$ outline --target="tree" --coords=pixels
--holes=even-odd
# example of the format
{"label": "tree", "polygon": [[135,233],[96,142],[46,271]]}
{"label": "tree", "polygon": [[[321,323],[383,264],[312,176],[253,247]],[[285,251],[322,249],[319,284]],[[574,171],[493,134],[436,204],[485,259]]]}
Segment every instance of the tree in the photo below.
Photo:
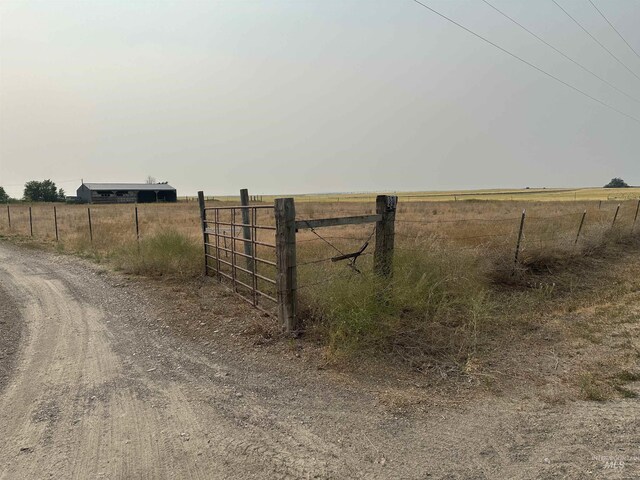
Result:
{"label": "tree", "polygon": [[163,185],[168,184],[168,181],[156,181],[158,180],[154,177],[150,175],[149,175],[146,180],[145,183],[148,184],[159,185]]}
{"label": "tree", "polygon": [[48,179],[43,181],[30,181],[25,184],[23,196],[25,200],[36,202],[55,202],[64,199],[64,192],[62,189],[58,190],[54,182]]}
{"label": "tree", "polygon": [[9,201],[9,197],[4,188],[0,186],[0,203],[5,203]]}
{"label": "tree", "polygon": [[609,183],[604,186],[604,188],[627,188],[630,186],[621,178],[617,177],[612,179]]}

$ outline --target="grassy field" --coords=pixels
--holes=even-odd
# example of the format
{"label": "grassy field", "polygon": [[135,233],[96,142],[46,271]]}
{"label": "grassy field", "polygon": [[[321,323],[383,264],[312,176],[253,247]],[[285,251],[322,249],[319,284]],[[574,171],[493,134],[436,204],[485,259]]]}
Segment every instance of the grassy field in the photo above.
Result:
{"label": "grassy field", "polygon": [[[640,223],[634,223],[639,200],[622,200],[622,195],[637,195],[640,190],[585,189],[577,191],[519,191],[511,201],[507,192],[477,192],[460,200],[400,197],[396,219],[395,274],[390,281],[382,280],[371,273],[373,241],[357,263],[358,272],[343,263],[329,260],[338,252],[355,252],[373,235],[373,224],[300,231],[297,237],[300,310],[308,336],[325,344],[332,358],[352,358],[360,355],[389,356],[420,370],[435,362],[447,362],[464,369],[471,359],[490,348],[520,324],[526,330],[535,316],[560,307],[568,311],[600,301],[611,293],[609,289],[594,289],[592,278],[599,278],[596,272],[606,272],[607,264],[639,246]],[[64,252],[84,255],[134,274],[195,278],[202,274],[203,260],[197,202],[180,202],[176,204],[144,204],[138,206],[140,242],[136,237],[133,205],[91,205],[93,242],[90,238],[87,205],[57,205],[59,242],[55,241],[52,204],[31,205],[34,237],[30,237],[28,204],[11,204],[11,229],[5,212],[0,211],[0,234],[25,242],[34,242]],[[374,199],[348,195],[339,201],[324,197],[315,201],[297,198],[297,219],[305,219],[374,213]],[[523,210],[527,210],[519,261],[514,261],[518,230]],[[261,223],[274,224],[269,210],[262,211]],[[260,239],[273,244],[273,232],[265,231]],[[264,266],[259,273],[272,278],[275,272]],[[208,206],[222,206],[224,201],[209,201]],[[274,253],[266,250],[258,252],[267,258]],[[583,214],[585,220],[578,239]]]}
{"label": "grassy field", "polygon": [[[536,188],[524,189],[499,189],[419,192],[378,192],[381,193],[398,195],[402,201],[426,201],[430,202],[439,201],[455,201],[476,200],[499,201],[618,201],[640,199],[640,187],[618,189],[602,188],[583,188],[571,189],[567,188],[545,189]],[[331,203],[346,202],[366,202],[375,201],[376,193],[334,193],[332,194],[298,194],[286,195],[293,197],[299,202],[308,202],[312,203],[325,202]],[[222,196],[214,198],[224,202],[239,202],[239,196]],[[263,202],[272,203],[276,196],[270,195],[260,195]],[[195,201],[194,197],[189,200]]]}

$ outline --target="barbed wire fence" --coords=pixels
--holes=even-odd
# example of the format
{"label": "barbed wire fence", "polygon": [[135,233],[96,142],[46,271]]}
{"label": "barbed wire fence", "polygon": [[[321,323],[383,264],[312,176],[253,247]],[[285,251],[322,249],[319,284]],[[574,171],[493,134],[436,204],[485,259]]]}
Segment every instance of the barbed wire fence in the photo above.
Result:
{"label": "barbed wire fence", "polygon": [[[514,271],[524,255],[535,250],[541,251],[559,249],[568,252],[578,252],[580,247],[594,238],[616,233],[632,235],[639,231],[640,200],[615,204],[615,209],[603,208],[602,201],[593,201],[574,211],[545,215],[539,208],[530,215],[526,209],[517,215],[504,208],[504,215],[486,218],[467,212],[464,218],[431,218],[427,210],[420,211],[414,203],[406,204],[394,211],[390,251],[418,254],[423,254],[437,248],[483,255],[492,253],[512,259]],[[299,247],[288,267],[297,270],[299,277],[294,290],[304,292],[342,278],[355,279],[364,272],[373,271],[376,266],[375,252],[380,239],[379,234],[380,213],[371,214],[371,209],[362,203],[344,211],[355,213],[359,208],[368,214],[345,217],[312,219],[314,215],[326,216],[328,202],[307,211],[307,219],[294,218],[294,243]],[[7,205],[4,221],[0,221],[0,231],[31,237],[41,237],[64,243],[67,230],[60,228],[60,210],[58,205],[14,205]],[[91,206],[77,207],[65,221],[84,233],[91,244],[102,234],[101,223],[107,221],[108,213],[104,205],[94,211]],[[243,222],[229,221],[233,226],[219,226],[218,232],[220,244],[216,254],[236,268],[237,262],[229,256],[242,255],[242,243],[248,241],[243,230],[248,226]],[[121,236],[130,234],[139,244],[145,233],[141,228],[141,210],[135,205],[117,220],[122,223],[112,233]],[[272,208],[266,208],[260,222],[251,219],[254,230],[260,225],[271,225],[269,235],[275,235],[277,220]],[[265,260],[277,265],[278,257],[277,248],[265,254]],[[277,286],[270,283],[265,289],[266,294],[276,296]],[[157,211],[153,223],[163,224],[162,212]],[[261,239],[277,245],[277,238]],[[261,198],[253,196],[250,201],[262,203]],[[261,237],[252,238],[260,243]]]}

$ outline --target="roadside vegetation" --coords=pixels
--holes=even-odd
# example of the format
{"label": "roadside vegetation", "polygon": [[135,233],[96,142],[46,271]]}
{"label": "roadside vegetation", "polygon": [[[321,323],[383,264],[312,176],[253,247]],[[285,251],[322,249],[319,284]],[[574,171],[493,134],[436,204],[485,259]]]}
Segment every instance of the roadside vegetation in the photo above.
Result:
{"label": "roadside vegetation", "polygon": [[314,273],[314,278],[330,278],[327,282],[301,293],[306,308],[307,328],[325,340],[332,354],[339,358],[366,355],[396,357],[419,371],[443,361],[464,370],[467,363],[475,356],[507,339],[513,330],[535,328],[541,317],[553,312],[574,310],[608,302],[611,295],[626,293],[619,288],[624,279],[608,277],[608,268],[628,255],[640,253],[640,232],[632,236],[629,230],[608,231],[603,228],[595,231],[578,246],[571,242],[524,247],[518,262],[514,264],[512,248],[481,245],[471,248],[457,249],[445,242],[434,240],[416,240],[414,244],[402,244],[396,249],[394,275],[389,281],[376,277],[366,265],[361,274],[346,270],[336,275],[334,265],[325,266],[321,274]]}
{"label": "roadside vegetation", "polygon": [[[320,238],[308,231],[300,232],[298,249],[300,314],[304,322],[305,339],[324,347],[327,362],[356,365],[375,359],[425,373],[436,370],[463,377],[485,371],[492,358],[520,348],[545,349],[552,343],[554,355],[573,341],[584,351],[607,344],[606,328],[627,328],[630,317],[615,313],[596,318],[599,306],[612,304],[640,289],[636,256],[640,251],[640,224],[633,225],[637,200],[623,202],[616,216],[617,202],[495,202],[481,201],[400,203],[396,219],[396,245],[393,277],[388,280],[375,276],[371,269],[373,241],[353,269],[341,262],[315,261],[335,256],[335,247],[344,252],[357,251],[372,233],[371,226],[338,227],[322,230]],[[87,206],[58,205],[59,242],[55,242],[51,204],[32,205],[34,237],[30,238],[26,207],[13,208],[11,231],[6,221],[0,221],[0,233],[20,241],[37,243],[60,252],[79,254],[131,274],[171,278],[182,282],[196,280],[202,276],[203,253],[197,203],[139,205],[139,240],[136,235],[133,205],[92,205],[92,240],[89,232]],[[628,342],[620,345],[606,370],[595,361],[575,366],[571,382],[576,397],[592,400],[635,395],[626,385],[639,374],[634,367],[640,346]],[[298,217],[311,218],[372,213],[372,203],[322,203],[299,203]],[[521,211],[526,209],[527,215],[517,263],[514,259]],[[274,320],[267,319],[273,325],[260,331],[272,337],[278,330]],[[563,323],[557,318],[572,317],[578,311],[581,317]],[[635,269],[624,263],[634,257]],[[591,312],[585,321],[584,311]]]}

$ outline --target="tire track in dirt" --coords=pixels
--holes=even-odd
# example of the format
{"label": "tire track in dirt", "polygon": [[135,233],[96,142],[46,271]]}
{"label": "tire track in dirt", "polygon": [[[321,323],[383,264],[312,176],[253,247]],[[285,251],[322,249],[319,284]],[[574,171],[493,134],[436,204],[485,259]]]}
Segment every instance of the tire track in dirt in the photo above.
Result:
{"label": "tire track in dirt", "polygon": [[[143,360],[136,360],[135,332],[118,330],[136,319],[130,314],[143,315],[137,305],[123,305],[119,310],[107,301],[94,303],[96,290],[109,290],[101,279],[83,280],[67,273],[56,272],[56,266],[34,261],[0,247],[0,280],[17,303],[28,333],[21,351],[18,368],[0,402],[0,435],[6,442],[0,452],[3,479],[26,478],[191,478],[198,479],[242,477],[259,479],[267,472],[277,478],[330,477],[326,462],[312,458],[334,448],[317,449],[322,442],[317,438],[300,443],[295,437],[297,428],[289,431],[291,438],[280,438],[281,430],[271,431],[239,424],[232,410],[221,405],[229,400],[229,391],[216,392],[217,385],[202,385],[202,379],[184,372],[164,376],[145,366]],[[180,363],[195,363],[184,352],[172,351],[171,368],[180,369]],[[113,345],[132,349],[128,354],[119,353]],[[208,362],[200,367],[209,372],[217,367]],[[118,324],[116,316],[126,320]]]}
{"label": "tire track in dirt", "polygon": [[337,382],[326,374],[308,370],[301,375],[295,364],[276,369],[272,363],[255,360],[221,342],[212,348],[227,351],[224,355],[163,329],[153,295],[138,288],[115,288],[122,279],[76,259],[20,249],[0,242],[0,297],[8,295],[7,307],[0,309],[0,321],[18,315],[25,330],[12,373],[0,397],[0,480],[53,478],[142,479],[185,478],[201,479],[234,478],[416,478],[635,478],[639,464],[628,464],[622,471],[608,471],[596,455],[638,455],[640,410],[636,399],[597,404],[582,401],[552,407],[530,398],[514,398],[485,395],[457,406],[431,406],[413,411],[381,404],[379,396],[357,385]]}

